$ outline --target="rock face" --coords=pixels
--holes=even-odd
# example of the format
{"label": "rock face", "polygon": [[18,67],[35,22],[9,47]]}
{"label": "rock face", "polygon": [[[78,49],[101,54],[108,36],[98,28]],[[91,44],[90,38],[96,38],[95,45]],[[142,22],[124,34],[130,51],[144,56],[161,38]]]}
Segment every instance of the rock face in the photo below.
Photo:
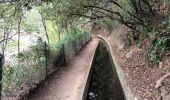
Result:
{"label": "rock face", "polygon": [[160,62],[159,64],[159,68],[162,68],[163,66],[163,62]]}
{"label": "rock face", "polygon": [[115,39],[118,46],[118,49],[121,50],[121,49],[129,47],[131,43],[129,38],[128,37],[128,36],[130,32],[128,31],[130,31],[127,27],[122,25],[123,26],[121,26],[113,31],[112,33],[114,38],[114,41]]}
{"label": "rock face", "polygon": [[121,43],[118,47],[118,50],[122,50],[124,47],[123,43],[122,45]]}
{"label": "rock face", "polygon": [[126,54],[126,56],[127,58],[131,58],[133,54],[133,51],[132,50]]}

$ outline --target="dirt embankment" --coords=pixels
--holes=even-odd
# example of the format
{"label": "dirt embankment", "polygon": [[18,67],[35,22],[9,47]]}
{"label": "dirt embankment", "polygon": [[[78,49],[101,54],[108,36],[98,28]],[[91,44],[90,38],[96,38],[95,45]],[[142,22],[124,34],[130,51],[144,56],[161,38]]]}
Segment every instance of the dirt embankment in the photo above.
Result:
{"label": "dirt embankment", "polygon": [[97,33],[104,36],[109,41],[112,46],[113,52],[116,57],[116,58],[124,72],[128,81],[128,83],[133,94],[139,98],[139,100],[170,100],[170,78],[166,77],[163,81],[161,85],[157,90],[155,87],[157,79],[158,80],[162,77],[167,73],[170,72],[170,57],[166,56],[162,62],[158,65],[155,65],[151,63],[149,59],[148,54],[151,48],[150,41],[145,39],[142,43],[142,47],[140,48],[139,48],[133,43],[131,41],[128,37],[130,30],[127,28],[123,26],[120,26],[120,27],[113,31],[114,32],[110,35],[105,35],[108,33],[105,31],[98,31]]}

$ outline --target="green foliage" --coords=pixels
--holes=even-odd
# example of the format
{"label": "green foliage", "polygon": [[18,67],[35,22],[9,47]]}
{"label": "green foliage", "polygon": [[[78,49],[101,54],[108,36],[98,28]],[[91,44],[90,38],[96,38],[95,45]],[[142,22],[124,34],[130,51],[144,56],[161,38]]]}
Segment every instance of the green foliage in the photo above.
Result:
{"label": "green foliage", "polygon": [[[11,41],[7,44],[7,48],[10,48],[8,49],[12,48],[16,48],[18,44],[18,42],[16,41]],[[22,43],[21,42],[21,44],[22,44]]]}
{"label": "green foliage", "polygon": [[115,21],[108,19],[103,19],[101,20],[96,22],[97,26],[96,24],[97,27],[101,27],[109,31],[109,33],[110,33],[121,24],[117,21]]}
{"label": "green foliage", "polygon": [[165,44],[167,40],[167,38],[163,37],[156,39],[153,44],[154,44],[154,48],[151,50],[150,54],[151,60],[154,64],[158,64],[162,59],[162,55],[160,55],[164,53],[166,49]]}
{"label": "green foliage", "polygon": [[156,39],[154,43],[155,46],[160,46],[165,44],[168,39],[167,37],[161,37],[157,39]]}
{"label": "green foliage", "polygon": [[152,34],[155,33],[154,36],[155,34],[155,39],[153,41],[153,48],[155,49],[151,50],[151,61],[153,61],[153,63],[158,63],[162,60],[163,56],[163,54],[167,52],[169,49],[169,45],[167,44],[169,44],[168,40],[169,41],[170,30],[169,32],[170,25],[170,18],[168,18],[163,21],[162,22],[159,26],[159,29],[155,29],[152,33]]}
{"label": "green foliage", "polygon": [[[82,44],[85,43],[85,34],[89,39],[90,33],[85,32],[79,28],[78,28],[80,24],[84,21],[83,18],[79,18],[74,16],[70,16],[67,12],[69,11],[72,4],[72,0],[57,0],[51,1],[48,5],[45,3],[40,2],[42,1],[32,0],[20,0],[18,1],[14,1],[11,3],[1,3],[0,6],[0,29],[3,30],[3,28],[12,25],[12,30],[18,31],[17,30],[18,26],[18,19],[20,18],[22,19],[21,24],[20,30],[22,31],[23,30],[29,33],[36,31],[40,32],[41,33],[45,33],[42,24],[42,20],[40,19],[44,18],[45,20],[45,24],[46,24],[49,37],[49,42],[50,46],[47,46],[48,51],[48,55],[44,55],[45,49],[44,51],[45,48],[43,43],[39,42],[35,45],[32,45],[27,51],[23,51],[16,55],[12,56],[10,63],[5,65],[3,71],[3,96],[7,96],[14,95],[11,93],[17,92],[27,83],[31,84],[36,83],[37,80],[42,80],[38,78],[40,77],[44,77],[45,71],[45,63],[46,61],[45,56],[48,57],[48,65],[52,64],[53,59],[56,54],[58,53],[64,43],[65,48],[66,56],[70,55],[75,49],[72,43],[76,40],[77,46],[82,47]],[[10,41],[7,45],[7,49],[12,49],[16,48],[18,44],[17,41]],[[73,7],[80,8],[82,7],[80,6],[82,1],[78,0]],[[58,33],[61,33],[61,40],[59,43],[58,37]],[[83,0],[84,4],[88,4],[90,1]],[[80,10],[80,12],[85,13],[84,10]],[[24,45],[21,42],[20,46]],[[98,2],[102,0],[100,0],[95,1]],[[48,69],[52,69],[51,67]]]}
{"label": "green foliage", "polygon": [[150,51],[149,55],[150,59],[153,63],[154,64],[158,64],[162,59],[163,54],[166,52],[167,48],[166,46],[168,42],[166,41],[168,41],[168,37],[166,36],[160,36],[161,33],[157,31],[149,31],[146,29],[142,27],[138,28],[140,33],[136,32],[136,34],[133,34],[133,37],[136,42],[136,46],[140,48],[141,47],[143,46],[141,44],[144,39],[147,38],[152,41],[152,44],[150,45],[153,45],[152,49]]}
{"label": "green foliage", "polygon": [[[80,49],[83,43],[84,45],[85,41],[83,40],[85,40],[85,36],[88,36],[86,37],[90,36],[90,33],[89,32],[85,32],[79,29],[73,28],[74,29],[69,29],[67,34],[63,34],[62,38],[61,36],[61,40],[58,44],[57,42],[56,48],[62,48],[60,47],[64,44],[66,55],[67,56],[74,52],[75,50],[75,48],[79,48]],[[76,46],[72,44],[75,44],[76,41],[76,45],[79,47],[74,47]]]}
{"label": "green foliage", "polygon": [[166,49],[167,49],[166,45],[168,38],[166,37],[159,37],[161,38],[157,38],[157,39],[153,41],[153,46],[155,47],[151,50],[150,54],[150,58],[151,60],[154,64],[158,64],[162,59],[162,54],[165,53]]}
{"label": "green foliage", "polygon": [[59,27],[55,27],[57,26],[51,22],[53,21],[48,20],[50,21],[46,21],[47,28],[49,39],[50,46],[51,44],[53,46],[54,45],[59,41],[58,38],[59,37],[57,32],[55,31],[58,29],[54,29]]}
{"label": "green foliage", "polygon": [[129,0],[118,0],[118,3],[124,8],[122,9],[118,9],[118,10],[124,19],[126,21],[131,20],[132,16],[127,13],[127,11],[130,12],[134,12],[134,9],[132,5]]}
{"label": "green foliage", "polygon": [[[137,28],[136,28],[138,32],[137,32],[134,30],[133,29],[132,36],[138,47],[142,47],[141,46],[142,41],[147,38],[148,39],[150,40],[148,41],[152,41],[152,44],[149,44],[153,46],[152,47],[149,54],[150,59],[154,64],[158,64],[161,60],[162,61],[163,56],[168,50],[169,46],[166,45],[170,44],[168,42],[170,34],[170,18],[166,18],[165,20],[161,21],[161,22],[158,27],[153,27],[151,26],[147,27],[141,26],[137,26]],[[139,45],[140,43],[140,46],[138,46]]]}
{"label": "green foliage", "polygon": [[[25,51],[18,54],[16,59],[13,58],[14,61],[11,61],[15,64],[12,66],[5,66],[3,70],[3,95],[6,96],[11,96],[14,91],[18,91],[21,87],[22,89],[22,85],[28,82],[31,82],[30,84],[32,84],[32,80],[33,81],[39,80],[40,77],[37,77],[41,74],[44,74],[45,76],[45,60],[44,51],[44,47],[43,47],[38,44],[39,45],[31,46],[31,47],[30,51]],[[17,62],[17,59],[18,59],[19,62]]]}
{"label": "green foliage", "polygon": [[170,1],[168,0],[163,0],[165,4],[168,4],[166,5],[170,4]]}
{"label": "green foliage", "polygon": [[[66,56],[67,57],[68,57],[73,53],[74,53],[75,48],[72,44],[75,39],[78,46],[82,46],[84,44],[81,44],[81,37],[90,36],[90,33],[83,31],[77,28],[73,28],[75,29],[69,29],[67,35],[66,33],[62,35],[61,40],[60,42],[55,42],[55,44],[50,45],[50,51],[47,45],[47,55],[45,55],[45,46],[43,42],[42,41],[38,41],[36,45],[32,45],[29,50],[25,51],[19,53],[16,57],[15,57],[11,59],[15,61],[10,62],[14,64],[15,65],[8,65],[4,67],[3,72],[3,96],[10,96],[17,91],[19,91],[19,89],[23,88],[24,84],[28,84],[26,83],[32,84],[37,82],[38,81],[42,80],[42,79],[45,75],[46,62],[46,58],[44,57],[47,57],[48,70],[51,71],[53,71],[52,65],[54,58],[54,56],[61,52],[60,51],[64,43],[64,48]],[[85,43],[85,42],[86,41],[82,42]]]}
{"label": "green foliage", "polygon": [[141,26],[136,29],[140,32],[138,33],[139,35],[139,39],[141,40],[148,37],[150,33],[147,28]]}
{"label": "green foliage", "polygon": [[150,55],[150,60],[155,64],[159,64],[160,60],[159,56],[158,55],[157,48],[155,48],[151,50]]}
{"label": "green foliage", "polygon": [[37,9],[35,8],[31,10],[26,12],[27,13],[24,13],[25,20],[24,18],[22,22],[22,27],[25,31],[30,32],[39,31],[37,32],[42,32],[42,23],[40,19],[41,19],[41,17]]}

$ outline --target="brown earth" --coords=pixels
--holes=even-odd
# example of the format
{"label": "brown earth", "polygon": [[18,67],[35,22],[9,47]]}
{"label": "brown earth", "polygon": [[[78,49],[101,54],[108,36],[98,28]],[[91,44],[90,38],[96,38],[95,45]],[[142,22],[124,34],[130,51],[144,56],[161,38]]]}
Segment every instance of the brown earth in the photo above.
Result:
{"label": "brown earth", "polygon": [[[169,72],[170,72],[170,57],[165,57],[165,58],[162,62],[162,68],[161,66],[152,64],[150,60],[149,59],[148,54],[151,47],[150,43],[148,40],[144,40],[142,44],[142,48],[140,48],[136,47],[132,42],[132,45],[128,46],[126,45],[129,45],[128,34],[129,34],[129,30],[126,28],[121,26],[116,30],[113,31],[112,35],[108,36],[104,35],[108,33],[104,33],[100,31],[99,30],[98,34],[103,35],[108,40],[112,47],[113,51],[113,53],[116,57],[116,58],[124,72],[124,75],[125,73],[129,85],[132,92],[135,96],[139,97],[139,100],[170,100],[170,98],[162,99],[164,98],[160,96],[169,96],[170,94],[170,78],[166,78],[163,82],[161,87],[159,89],[155,89],[156,81],[158,80],[164,75]],[[162,88],[164,89],[162,92]],[[121,47],[119,46],[124,45]]]}

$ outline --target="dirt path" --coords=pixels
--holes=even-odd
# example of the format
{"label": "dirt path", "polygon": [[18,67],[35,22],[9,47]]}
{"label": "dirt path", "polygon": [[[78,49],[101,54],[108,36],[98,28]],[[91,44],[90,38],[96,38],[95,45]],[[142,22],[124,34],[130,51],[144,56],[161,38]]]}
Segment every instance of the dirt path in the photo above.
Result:
{"label": "dirt path", "polygon": [[94,52],[95,54],[95,49],[97,45],[98,41],[98,39],[92,39],[82,50],[79,54],[62,69],[59,72],[55,73],[48,78],[47,77],[47,81],[37,90],[30,94],[27,100],[80,100],[80,99],[83,94],[84,87],[86,83],[86,79],[89,72],[91,66],[90,65],[93,58]]}

